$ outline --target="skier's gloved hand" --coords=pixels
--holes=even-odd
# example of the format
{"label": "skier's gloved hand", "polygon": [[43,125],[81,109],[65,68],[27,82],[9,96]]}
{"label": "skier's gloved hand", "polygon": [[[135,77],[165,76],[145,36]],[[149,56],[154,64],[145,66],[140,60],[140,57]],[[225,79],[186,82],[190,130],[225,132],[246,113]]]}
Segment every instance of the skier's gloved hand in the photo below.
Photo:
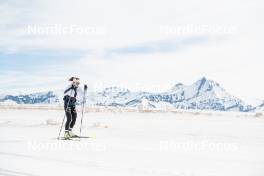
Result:
{"label": "skier's gloved hand", "polygon": [[84,88],[85,92],[86,91],[88,87],[87,86],[85,83]]}
{"label": "skier's gloved hand", "polygon": [[74,89],[75,87],[75,85],[73,83],[71,86],[71,89]]}

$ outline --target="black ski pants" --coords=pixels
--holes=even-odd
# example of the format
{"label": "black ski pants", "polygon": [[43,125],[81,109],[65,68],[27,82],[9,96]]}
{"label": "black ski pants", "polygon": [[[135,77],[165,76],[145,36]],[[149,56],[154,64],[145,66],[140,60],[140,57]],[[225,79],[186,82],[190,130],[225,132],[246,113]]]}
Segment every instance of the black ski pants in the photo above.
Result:
{"label": "black ski pants", "polygon": [[74,127],[77,117],[77,113],[75,104],[76,100],[77,99],[70,97],[66,96],[65,98],[64,96],[64,108],[67,119],[65,126],[65,130],[70,130]]}

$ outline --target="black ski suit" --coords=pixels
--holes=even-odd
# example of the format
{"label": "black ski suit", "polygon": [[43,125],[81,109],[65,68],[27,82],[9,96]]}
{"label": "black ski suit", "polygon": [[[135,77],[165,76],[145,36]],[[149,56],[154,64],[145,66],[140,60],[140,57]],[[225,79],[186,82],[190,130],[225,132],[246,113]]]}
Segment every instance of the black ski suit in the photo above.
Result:
{"label": "black ski suit", "polygon": [[77,118],[76,103],[77,92],[82,93],[82,90],[79,88],[72,85],[69,85],[64,92],[64,99],[63,97],[64,103],[64,109],[66,114],[67,120],[65,126],[65,130],[69,131],[70,129],[71,131],[74,126]]}

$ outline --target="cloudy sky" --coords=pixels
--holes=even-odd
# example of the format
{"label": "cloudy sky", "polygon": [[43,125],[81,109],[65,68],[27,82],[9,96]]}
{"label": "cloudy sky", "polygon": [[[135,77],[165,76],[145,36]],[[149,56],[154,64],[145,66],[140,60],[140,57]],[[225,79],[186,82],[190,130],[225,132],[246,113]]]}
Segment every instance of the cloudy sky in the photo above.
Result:
{"label": "cloudy sky", "polygon": [[264,61],[263,55],[264,25],[264,3],[260,0],[188,0],[184,1],[176,0],[98,0],[94,1],[88,0],[0,0],[0,78],[2,82],[0,89],[0,94],[9,93],[19,93],[60,89],[66,85],[68,77],[74,75],[79,77],[91,87],[100,87],[112,85],[119,85],[126,86],[132,89],[165,90],[180,82],[190,84],[201,77],[205,76],[218,82],[229,92],[237,96],[248,98],[248,97],[264,99],[264,84],[262,80]]}

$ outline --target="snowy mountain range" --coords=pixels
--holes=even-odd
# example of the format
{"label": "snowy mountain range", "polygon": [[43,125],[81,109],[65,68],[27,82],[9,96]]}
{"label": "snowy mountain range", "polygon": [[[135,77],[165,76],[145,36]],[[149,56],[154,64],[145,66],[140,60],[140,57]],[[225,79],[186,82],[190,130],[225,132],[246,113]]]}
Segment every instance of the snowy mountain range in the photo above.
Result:
{"label": "snowy mountain range", "polygon": [[55,92],[50,91],[49,92],[37,93],[30,94],[26,95],[16,95],[18,96],[12,95],[8,95],[0,97],[0,102],[8,104],[41,104],[58,103],[59,101],[58,96],[53,93]]}
{"label": "snowy mountain range", "polygon": [[[179,83],[175,85],[169,90],[165,92],[160,93],[140,92],[133,92],[127,89],[123,89],[119,87],[108,87],[101,91],[97,92],[89,92],[87,96],[87,104],[91,105],[106,106],[135,107],[139,106],[140,104],[144,103],[144,106],[151,108],[168,108],[191,109],[208,110],[231,111],[235,111],[246,112],[256,110],[264,110],[264,103],[256,107],[247,104],[240,99],[231,95],[216,82],[203,77],[194,83],[190,85],[186,85]],[[0,102],[4,103],[27,104],[47,104],[62,103],[62,94],[50,91],[48,92],[31,94],[27,95],[21,95],[17,96],[7,95],[0,98]]]}
{"label": "snowy mountain range", "polygon": [[261,104],[254,108],[257,110],[260,111],[264,111],[264,100]]}

